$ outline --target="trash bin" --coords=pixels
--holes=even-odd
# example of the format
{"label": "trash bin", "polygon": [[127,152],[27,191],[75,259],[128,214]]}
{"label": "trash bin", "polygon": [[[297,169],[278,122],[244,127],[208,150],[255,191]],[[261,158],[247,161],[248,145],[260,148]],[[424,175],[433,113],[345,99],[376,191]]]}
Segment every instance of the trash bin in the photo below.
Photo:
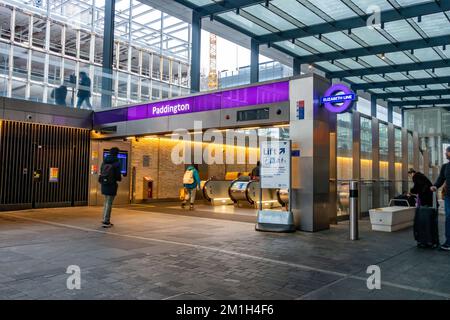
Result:
{"label": "trash bin", "polygon": [[143,200],[145,201],[149,199],[152,199],[153,195],[153,179],[147,176],[146,175],[143,179]]}

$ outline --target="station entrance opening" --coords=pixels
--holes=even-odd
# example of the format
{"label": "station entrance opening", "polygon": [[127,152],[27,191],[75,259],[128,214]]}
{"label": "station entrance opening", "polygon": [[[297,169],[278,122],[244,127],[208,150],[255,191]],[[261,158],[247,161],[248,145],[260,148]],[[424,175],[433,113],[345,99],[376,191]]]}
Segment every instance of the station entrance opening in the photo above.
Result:
{"label": "station entrance opening", "polygon": [[129,203],[163,205],[180,210],[180,191],[186,166],[193,164],[198,167],[202,187],[197,193],[198,210],[245,215],[256,218],[260,184],[258,174],[259,147],[262,141],[290,140],[292,145],[291,164],[291,189],[263,189],[262,200],[264,207],[282,211],[286,210],[288,199],[292,199],[291,208],[297,230],[317,231],[326,229],[348,210],[348,180],[360,180],[361,192],[367,200],[361,202],[364,211],[381,206],[397,193],[408,189],[407,167],[418,162],[418,139],[417,134],[357,111],[355,107],[356,94],[344,86],[331,84],[328,80],[316,75],[306,75],[300,77],[171,99],[95,113],[92,140],[90,204],[101,204],[96,183],[99,167],[106,152],[113,146],[120,147],[126,179],[120,184],[121,191],[116,203]]}

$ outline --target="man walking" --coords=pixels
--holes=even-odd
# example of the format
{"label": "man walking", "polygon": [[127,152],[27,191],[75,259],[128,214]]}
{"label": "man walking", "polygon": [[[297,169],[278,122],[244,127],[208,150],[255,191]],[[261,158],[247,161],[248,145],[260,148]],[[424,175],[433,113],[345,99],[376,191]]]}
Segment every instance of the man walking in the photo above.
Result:
{"label": "man walking", "polygon": [[105,228],[113,226],[113,225],[110,221],[112,206],[115,197],[117,193],[118,186],[117,182],[121,181],[121,176],[120,163],[118,159],[119,150],[116,146],[110,149],[109,154],[105,157],[101,167],[99,179],[99,183],[101,184],[101,192],[105,197],[103,213],[103,219],[102,223]]}
{"label": "man walking", "polygon": [[92,106],[90,102],[91,93],[90,91],[91,81],[86,72],[83,71],[79,73],[80,80],[79,81],[79,87],[77,95],[78,99],[77,104],[77,108],[81,108],[83,102],[86,102],[86,105],[89,110],[92,110]]}
{"label": "man walking", "polygon": [[[445,231],[446,241],[441,247],[442,250],[450,251],[450,188],[447,187],[444,197],[445,211]],[[442,166],[440,172],[439,176],[434,184],[431,189],[434,193],[439,188],[446,182],[448,187],[450,180],[450,162],[448,162]],[[446,148],[446,156],[447,160],[450,160],[450,146]]]}

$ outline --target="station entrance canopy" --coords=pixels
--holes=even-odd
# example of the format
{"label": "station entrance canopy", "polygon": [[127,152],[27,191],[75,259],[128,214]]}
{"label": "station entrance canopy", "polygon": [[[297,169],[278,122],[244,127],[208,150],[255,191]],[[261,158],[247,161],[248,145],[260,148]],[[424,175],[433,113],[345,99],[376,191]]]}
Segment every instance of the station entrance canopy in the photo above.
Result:
{"label": "station entrance canopy", "polygon": [[327,78],[346,82],[355,90],[364,90],[379,99],[387,100],[388,104],[403,108],[418,107],[448,106],[450,97],[450,0],[326,0],[227,0],[223,1],[201,0],[173,0],[193,10],[195,14],[232,28],[251,38],[253,44],[278,50],[292,57],[295,71],[299,72],[301,64],[308,64],[313,68],[324,72]]}

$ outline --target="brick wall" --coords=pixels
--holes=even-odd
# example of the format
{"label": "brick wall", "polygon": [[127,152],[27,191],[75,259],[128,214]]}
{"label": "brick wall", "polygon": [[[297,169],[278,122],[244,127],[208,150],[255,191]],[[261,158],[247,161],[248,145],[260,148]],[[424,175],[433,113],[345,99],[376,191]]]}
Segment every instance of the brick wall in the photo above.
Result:
{"label": "brick wall", "polygon": [[[179,141],[174,141],[164,138],[160,139],[156,138],[142,138],[137,141],[133,140],[132,145],[131,165],[136,168],[136,177],[135,198],[137,202],[143,199],[143,178],[148,175],[153,181],[153,198],[157,199],[178,198],[179,190],[182,186],[182,179],[185,168],[185,164],[174,164],[171,158],[172,150]],[[225,175],[226,171],[239,171],[237,172],[251,171],[255,164],[248,162],[249,158],[249,154],[247,149],[245,159],[246,163],[242,164],[219,164],[203,165],[199,166],[201,178],[205,179],[214,176],[219,179],[223,179]],[[148,168],[143,166],[144,156],[149,156],[150,159]],[[223,152],[227,149],[220,148],[216,148],[217,152]],[[204,152],[208,145],[204,144],[202,148]],[[235,162],[237,158],[237,148],[235,148]],[[225,152],[223,158],[225,162]]]}

